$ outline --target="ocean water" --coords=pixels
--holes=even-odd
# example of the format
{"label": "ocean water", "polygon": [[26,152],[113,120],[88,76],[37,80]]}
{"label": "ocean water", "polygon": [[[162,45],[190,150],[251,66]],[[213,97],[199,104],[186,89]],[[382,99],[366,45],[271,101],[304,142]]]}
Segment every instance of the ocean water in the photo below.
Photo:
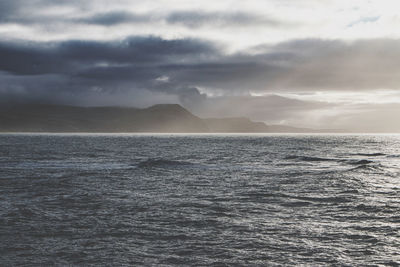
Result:
{"label": "ocean water", "polygon": [[400,135],[140,135],[57,135],[1,134],[0,139],[0,266],[7,266],[200,266],[272,266],[293,265],[316,266],[400,266]]}

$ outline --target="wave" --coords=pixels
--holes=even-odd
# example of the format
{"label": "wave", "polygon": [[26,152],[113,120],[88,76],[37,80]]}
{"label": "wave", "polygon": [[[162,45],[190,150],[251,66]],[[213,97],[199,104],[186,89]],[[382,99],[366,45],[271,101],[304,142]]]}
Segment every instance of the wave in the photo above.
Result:
{"label": "wave", "polygon": [[326,203],[347,203],[353,201],[350,199],[345,197],[335,196],[329,197],[331,196],[325,197],[321,197],[303,196],[287,196],[293,199],[297,199],[299,200],[315,202]]}
{"label": "wave", "polygon": [[386,157],[393,158],[399,158],[400,156],[399,154],[395,154],[393,155],[389,155]]}
{"label": "wave", "polygon": [[374,161],[368,160],[348,160],[347,162],[352,165],[365,165],[369,164],[374,163]]}
{"label": "wave", "polygon": [[374,157],[379,156],[385,156],[387,155],[383,153],[379,153],[380,152],[376,153],[357,153],[352,155],[360,156],[364,156],[371,157],[369,156],[373,157],[376,156]]}
{"label": "wave", "polygon": [[[293,195],[281,193],[254,192],[248,192],[250,193],[243,194],[243,196],[260,199],[261,198],[280,198],[284,201],[282,205],[287,206],[303,206],[310,205],[314,203],[346,203],[354,201],[350,198],[342,196],[322,196],[300,195]],[[294,202],[290,200],[295,200]]]}
{"label": "wave", "polygon": [[336,159],[326,158],[315,157],[305,156],[298,156],[294,155],[292,156],[288,156],[283,159],[287,159],[292,160],[292,159],[297,160],[314,162],[323,161],[336,161]]}
{"label": "wave", "polygon": [[349,170],[351,171],[383,171],[382,166],[380,165],[360,165],[355,167],[351,169]]}
{"label": "wave", "polygon": [[[318,166],[324,162],[333,163],[337,168],[331,166],[331,168],[328,172],[332,171],[337,172],[339,167],[344,167],[343,171],[348,172],[362,172],[362,173],[366,172],[370,173],[371,172],[381,173],[386,175],[390,175],[387,172],[387,167],[383,165],[380,159],[370,158],[361,158],[359,153],[358,157],[352,158],[325,158],[321,157],[301,156],[295,156],[293,155],[285,157],[286,160],[292,160],[298,162],[306,162],[310,164]],[[367,155],[375,155],[375,156],[379,155],[384,156],[382,155],[386,155],[382,153],[371,153]],[[290,163],[289,161],[285,163]]]}
{"label": "wave", "polygon": [[370,164],[375,163],[375,161],[364,159],[347,159],[327,158],[316,157],[304,156],[288,156],[283,159],[296,160],[310,162],[328,162],[328,161],[340,163],[344,163],[352,165],[366,165]]}
{"label": "wave", "polygon": [[388,205],[376,205],[364,204],[360,204],[354,207],[354,209],[358,211],[360,211],[374,213],[382,212],[387,213],[395,213],[397,209],[397,207]]}
{"label": "wave", "polygon": [[281,204],[282,206],[287,207],[292,207],[294,208],[299,207],[303,207],[307,206],[312,205],[312,203],[307,201],[295,201],[293,202],[286,202]]}
{"label": "wave", "polygon": [[189,166],[193,165],[193,163],[184,161],[173,160],[169,160],[160,158],[150,158],[137,164],[137,167],[143,168],[162,167],[172,167],[185,166]]}

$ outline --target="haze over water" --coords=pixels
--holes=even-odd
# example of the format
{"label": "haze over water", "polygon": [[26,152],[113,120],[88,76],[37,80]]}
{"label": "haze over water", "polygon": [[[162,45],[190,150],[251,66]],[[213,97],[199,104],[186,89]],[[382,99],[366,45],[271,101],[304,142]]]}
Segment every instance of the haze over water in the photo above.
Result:
{"label": "haze over water", "polygon": [[115,265],[163,265],[167,266],[208,265],[331,265],[366,266],[370,265],[399,266],[400,259],[400,135],[59,135],[1,134],[0,139],[0,262],[3,266],[25,265]]}

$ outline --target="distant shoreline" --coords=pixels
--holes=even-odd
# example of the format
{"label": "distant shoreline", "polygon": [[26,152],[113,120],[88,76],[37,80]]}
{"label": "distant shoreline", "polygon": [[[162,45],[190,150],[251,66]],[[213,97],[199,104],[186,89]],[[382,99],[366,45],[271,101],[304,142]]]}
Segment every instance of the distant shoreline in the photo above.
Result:
{"label": "distant shoreline", "polygon": [[107,136],[118,135],[142,135],[146,136],[157,135],[187,135],[200,136],[212,135],[210,136],[219,135],[224,136],[228,135],[243,136],[257,136],[280,135],[278,136],[287,135],[318,135],[322,136],[333,135],[388,135],[400,135],[400,133],[373,132],[369,133],[355,132],[347,132],[339,133],[335,132],[319,133],[312,132],[306,133],[307,132],[296,133],[278,132],[258,133],[244,132],[246,133],[234,132],[224,132],[226,133],[218,132],[200,132],[196,133],[190,132],[185,133],[183,132],[0,132],[0,135],[103,135]]}

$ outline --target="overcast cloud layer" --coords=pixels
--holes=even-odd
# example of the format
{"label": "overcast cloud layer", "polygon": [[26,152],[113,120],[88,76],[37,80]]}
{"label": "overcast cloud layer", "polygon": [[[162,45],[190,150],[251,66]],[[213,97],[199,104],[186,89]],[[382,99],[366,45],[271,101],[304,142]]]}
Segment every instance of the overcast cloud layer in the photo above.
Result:
{"label": "overcast cloud layer", "polygon": [[400,30],[400,20],[395,11],[396,1],[343,1],[339,0],[305,1],[204,1],[200,2],[171,0],[141,1],[124,1],[18,0],[0,1],[0,103],[24,102],[57,103],[88,106],[117,105],[143,107],[159,103],[180,103],[199,116],[245,116],[268,123],[320,128],[337,128],[364,131],[400,131],[396,116],[400,110]]}

